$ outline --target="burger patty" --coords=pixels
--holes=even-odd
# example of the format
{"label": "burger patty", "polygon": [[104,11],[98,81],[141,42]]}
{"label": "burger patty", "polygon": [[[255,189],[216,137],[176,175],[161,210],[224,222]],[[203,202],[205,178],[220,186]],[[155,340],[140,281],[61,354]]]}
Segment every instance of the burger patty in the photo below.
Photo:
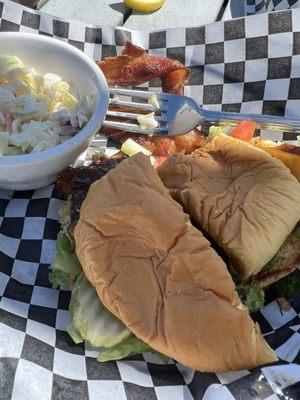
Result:
{"label": "burger patty", "polygon": [[65,169],[58,175],[57,188],[60,193],[67,198],[71,195],[71,222],[68,228],[68,232],[72,238],[73,236],[74,229],[79,219],[81,206],[86,197],[88,191],[90,187],[90,185],[101,178],[123,161],[126,157],[107,158],[105,157],[96,157],[90,165],[76,168],[69,167]]}

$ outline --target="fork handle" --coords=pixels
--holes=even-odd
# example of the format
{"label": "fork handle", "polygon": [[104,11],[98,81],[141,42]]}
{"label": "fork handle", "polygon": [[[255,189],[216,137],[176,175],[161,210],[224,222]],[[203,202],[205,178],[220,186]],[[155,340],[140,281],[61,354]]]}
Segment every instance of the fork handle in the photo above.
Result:
{"label": "fork handle", "polygon": [[284,117],[280,117],[268,115],[252,114],[245,114],[226,112],[221,112],[205,110],[203,108],[203,116],[207,122],[211,122],[228,125],[235,126],[240,122],[244,120],[250,120],[255,122],[257,126],[257,129],[266,130],[280,131],[300,133],[300,119],[289,119]]}

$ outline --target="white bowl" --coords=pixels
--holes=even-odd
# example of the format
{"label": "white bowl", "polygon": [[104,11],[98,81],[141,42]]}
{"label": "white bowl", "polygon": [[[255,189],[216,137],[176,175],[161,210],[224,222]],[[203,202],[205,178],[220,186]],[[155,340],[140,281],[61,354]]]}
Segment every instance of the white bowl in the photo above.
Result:
{"label": "white bowl", "polygon": [[78,49],[62,41],[36,34],[2,32],[0,36],[0,54],[17,55],[27,67],[33,67],[41,73],[56,73],[69,83],[73,83],[80,96],[93,93],[96,98],[92,117],[82,130],[72,138],[64,143],[44,151],[22,155],[0,157],[0,189],[27,190],[40,188],[54,182],[59,172],[74,162],[88,147],[94,135],[100,127],[104,119],[107,110],[109,97],[107,82],[101,70],[91,59]]}

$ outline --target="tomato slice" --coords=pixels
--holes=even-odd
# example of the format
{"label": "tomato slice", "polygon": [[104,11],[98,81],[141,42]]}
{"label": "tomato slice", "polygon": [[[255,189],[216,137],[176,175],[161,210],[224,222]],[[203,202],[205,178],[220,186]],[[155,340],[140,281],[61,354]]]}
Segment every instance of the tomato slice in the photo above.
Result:
{"label": "tomato slice", "polygon": [[228,135],[235,138],[236,138],[240,140],[249,142],[252,138],[253,138],[256,127],[256,123],[252,121],[243,121]]}
{"label": "tomato slice", "polygon": [[159,156],[160,157],[156,157],[154,164],[154,167],[157,168],[164,162],[166,161],[167,157],[165,156]]}

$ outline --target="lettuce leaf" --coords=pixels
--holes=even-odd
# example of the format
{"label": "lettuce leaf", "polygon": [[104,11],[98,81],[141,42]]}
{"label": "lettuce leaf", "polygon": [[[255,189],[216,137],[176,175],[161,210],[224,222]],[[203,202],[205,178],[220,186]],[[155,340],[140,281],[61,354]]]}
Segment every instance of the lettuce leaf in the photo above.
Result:
{"label": "lettuce leaf", "polygon": [[94,287],[87,280],[83,272],[82,272],[73,287],[69,309],[72,315],[72,321],[68,328],[68,332],[77,344],[80,340],[80,339],[89,341],[93,347],[111,347],[118,344],[131,335],[131,331],[118,319],[104,307],[100,300]]}
{"label": "lettuce leaf", "polygon": [[68,237],[63,234],[64,233],[59,233],[57,238],[56,247],[56,255],[51,265],[50,266],[49,279],[53,286],[54,289],[63,284],[67,284],[71,285],[82,272],[82,268],[76,255],[72,248],[72,245]]}
{"label": "lettuce leaf", "polygon": [[67,331],[70,336],[76,345],[77,344],[82,343],[84,340],[77,328],[75,326],[72,319],[71,319],[68,324],[67,327]]}
{"label": "lettuce leaf", "polygon": [[52,284],[52,287],[55,289],[64,284],[69,285],[69,283],[72,279],[69,274],[65,272],[58,269],[57,269],[49,272],[49,280]]}
{"label": "lettuce leaf", "polygon": [[[59,222],[61,226],[61,233],[64,233],[67,237],[68,235],[68,229],[71,222],[71,195],[69,195],[67,201],[62,205],[58,211],[59,221]],[[72,245],[71,248],[73,245],[72,243]]]}
{"label": "lettuce leaf", "polygon": [[265,299],[265,295],[264,290],[257,285],[253,285],[249,290],[246,296],[245,305],[252,311],[257,311],[261,309],[264,305]]}
{"label": "lettuce leaf", "polygon": [[300,275],[299,271],[296,270],[295,272],[283,278],[271,285],[268,291],[268,296],[274,298],[278,298],[283,297],[287,299],[288,300],[293,299],[295,296],[300,294]]}
{"label": "lettuce leaf", "polygon": [[115,360],[119,360],[129,356],[139,354],[148,351],[152,350],[149,345],[148,345],[136,337],[132,333],[128,338],[113,346],[109,348],[105,349],[99,355],[97,359],[98,361],[103,362]]}
{"label": "lettuce leaf", "polygon": [[67,326],[67,330],[73,341],[77,344],[88,341],[96,351],[99,351],[98,361],[103,362],[113,360],[119,360],[126,357],[147,351],[151,351],[156,354],[165,361],[169,358],[155,351],[142,341],[133,335],[131,331],[117,318],[104,307],[99,298],[95,289],[87,280],[74,250],[72,241],[66,235],[68,226],[70,222],[70,197],[59,213],[62,230],[58,235],[56,246],[56,255],[53,262],[50,267],[49,278],[55,288],[63,284],[69,284],[72,288],[71,300],[69,307],[72,317]]}
{"label": "lettuce leaf", "polygon": [[132,334],[129,337],[118,344],[109,348],[103,350],[99,352],[99,355],[97,359],[99,362],[103,362],[120,360],[134,355],[140,354],[144,352],[151,352],[154,354],[166,363],[171,359],[160,352],[158,352]]}
{"label": "lettuce leaf", "polygon": [[209,137],[213,137],[217,136],[224,135],[224,131],[222,127],[218,126],[214,126],[214,125],[209,128]]}
{"label": "lettuce leaf", "polygon": [[154,350],[148,345],[133,335],[131,331],[117,318],[104,307],[101,302],[94,287],[90,284],[82,272],[75,284],[72,292],[70,306],[69,308],[72,315],[72,318],[67,327],[67,331],[75,343],[78,344],[84,341],[88,341],[96,351],[99,351],[98,361],[103,362],[122,359],[129,356],[139,354],[150,350],[164,361],[167,362],[169,358]]}
{"label": "lettuce leaf", "polygon": [[259,310],[264,307],[265,299],[265,294],[263,289],[259,287],[259,285],[255,283],[245,289],[242,282],[241,284],[237,285],[236,288],[240,298],[244,304],[248,307],[251,312],[254,312]]}

